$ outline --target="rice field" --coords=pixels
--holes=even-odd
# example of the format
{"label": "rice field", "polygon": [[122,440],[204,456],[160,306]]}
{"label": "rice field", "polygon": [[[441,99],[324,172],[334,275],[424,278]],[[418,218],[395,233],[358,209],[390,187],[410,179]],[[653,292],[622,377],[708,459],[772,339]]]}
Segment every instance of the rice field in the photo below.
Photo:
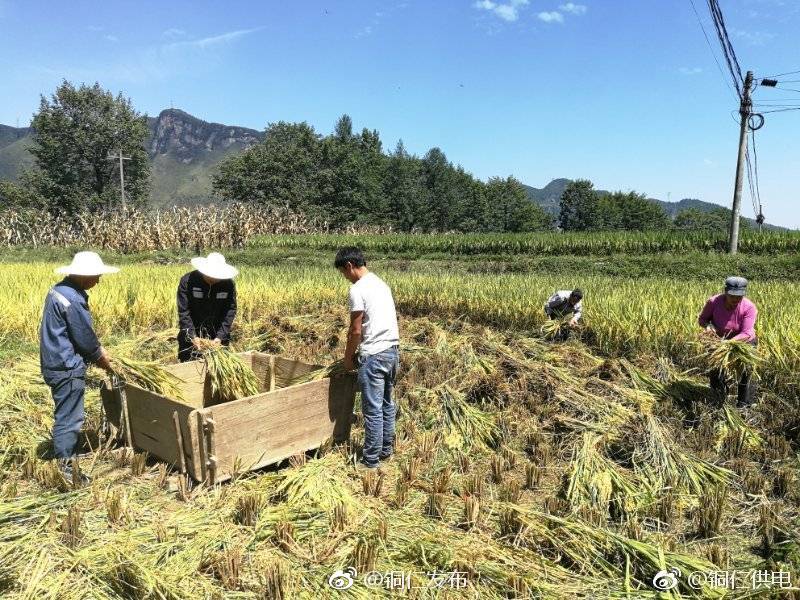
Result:
{"label": "rice field", "polygon": [[[648,254],[708,252],[725,252],[727,248],[727,232],[701,232],[665,231],[661,232],[551,232],[508,234],[370,234],[312,233],[296,235],[254,237],[252,244],[257,247],[301,248],[334,251],[344,245],[358,246],[367,252],[421,255],[422,254],[473,255],[488,254],[515,256],[521,255],[540,256],[603,256],[617,254]],[[796,231],[742,231],[738,250],[743,254],[774,255],[798,252],[800,248],[800,234]]]}
{"label": "rice field", "polygon": [[[412,598],[556,598],[796,597],[800,566],[798,460],[800,441],[798,312],[794,304],[800,285],[789,282],[752,283],[751,296],[761,312],[758,324],[762,402],[747,414],[715,403],[708,387],[695,319],[706,298],[718,290],[719,282],[526,275],[416,274],[412,271],[379,273],[392,285],[402,322],[397,454],[380,473],[363,475],[353,467],[364,434],[358,425],[348,446],[328,447],[218,486],[190,488],[172,467],[119,447],[99,447],[98,371],[90,373],[83,467],[94,482],[78,490],[58,477],[46,455],[53,407],[37,371],[36,344],[42,298],[55,279],[52,263],[31,263],[0,266],[0,336],[4,350],[0,365],[0,597],[21,598],[367,598],[395,596],[386,578],[368,588],[361,577],[368,572],[405,574]],[[319,364],[333,364],[344,348],[347,284],[336,271],[291,265],[242,269],[234,347],[273,352]],[[96,324],[113,355],[160,362],[175,361],[175,287],[184,267],[140,264],[104,278],[89,296]],[[583,288],[586,323],[575,340],[554,344],[543,330],[542,304],[554,288]],[[692,588],[685,575],[735,570],[743,574],[739,590],[725,591],[705,581]],[[787,573],[793,588],[750,590],[749,572]],[[329,576],[350,566],[358,571],[355,584],[345,591],[331,588]],[[653,583],[658,573],[673,568],[683,573],[673,590],[659,590]]]}

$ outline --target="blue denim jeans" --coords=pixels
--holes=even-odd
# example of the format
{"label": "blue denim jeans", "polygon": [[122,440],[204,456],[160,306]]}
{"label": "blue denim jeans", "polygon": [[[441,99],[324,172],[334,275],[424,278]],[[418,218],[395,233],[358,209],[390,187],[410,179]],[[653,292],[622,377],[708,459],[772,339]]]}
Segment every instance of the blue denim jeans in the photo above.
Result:
{"label": "blue denim jeans", "polygon": [[364,418],[364,436],[363,463],[371,467],[377,466],[381,456],[385,457],[392,454],[395,431],[396,406],[392,397],[393,390],[399,365],[399,353],[397,347],[372,355],[359,357],[358,381],[362,396],[362,410]]}
{"label": "blue denim jeans", "polygon": [[54,423],[52,433],[54,452],[56,458],[71,458],[75,453],[81,428],[84,421],[84,402],[85,380],[80,377],[66,376],[60,379],[49,382],[55,406],[54,415]]}

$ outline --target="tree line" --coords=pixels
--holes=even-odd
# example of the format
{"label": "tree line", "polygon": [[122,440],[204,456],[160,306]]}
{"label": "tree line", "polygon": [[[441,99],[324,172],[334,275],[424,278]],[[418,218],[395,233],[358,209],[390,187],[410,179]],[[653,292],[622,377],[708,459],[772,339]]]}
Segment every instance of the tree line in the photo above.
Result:
{"label": "tree line", "polygon": [[[298,212],[336,228],[373,225],[405,232],[521,232],[553,229],[576,230],[644,230],[670,228],[695,229],[724,229],[724,210],[716,215],[690,208],[673,221],[660,206],[633,192],[598,193],[587,179],[571,182],[562,195],[557,219],[530,200],[524,186],[513,177],[495,177],[482,181],[447,159],[442,149],[433,148],[420,157],[409,153],[400,140],[392,151],[385,152],[378,131],[365,128],[355,133],[350,116],[342,115],[329,135],[318,134],[309,123],[270,123],[261,142],[222,161],[213,177],[213,192],[219,198]],[[146,117],[135,110],[130,100],[102,89],[98,84],[76,86],[65,80],[50,98],[42,96],[39,109],[32,119],[34,167],[23,172],[18,183],[0,181],[0,207],[28,207],[65,215],[116,207],[120,201],[117,165],[109,156],[120,151],[131,160],[125,161],[125,192],[128,205],[145,207],[149,193],[149,160],[144,146],[149,132]]]}

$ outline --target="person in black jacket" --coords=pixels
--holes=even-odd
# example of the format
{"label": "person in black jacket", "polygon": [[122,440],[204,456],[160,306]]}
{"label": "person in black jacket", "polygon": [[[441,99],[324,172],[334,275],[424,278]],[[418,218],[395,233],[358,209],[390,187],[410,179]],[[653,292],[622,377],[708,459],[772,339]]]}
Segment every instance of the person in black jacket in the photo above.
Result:
{"label": "person in black jacket", "polygon": [[218,253],[211,253],[206,257],[199,257],[192,259],[191,264],[196,270],[189,272],[181,278],[177,293],[177,304],[179,327],[178,343],[179,347],[178,355],[179,361],[183,362],[195,359],[198,341],[202,338],[214,340],[217,344],[229,345],[231,329],[237,311],[236,290],[233,278],[238,274],[238,270],[226,262],[224,256]]}

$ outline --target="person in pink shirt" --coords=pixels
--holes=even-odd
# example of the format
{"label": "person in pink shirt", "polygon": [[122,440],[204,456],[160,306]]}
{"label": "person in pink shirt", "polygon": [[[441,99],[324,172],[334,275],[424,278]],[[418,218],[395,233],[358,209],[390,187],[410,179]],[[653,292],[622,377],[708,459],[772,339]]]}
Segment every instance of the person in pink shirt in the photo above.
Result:
{"label": "person in pink shirt", "polygon": [[[736,340],[756,344],[755,324],[757,317],[757,309],[753,302],[745,297],[748,283],[747,279],[740,277],[728,277],[725,281],[724,293],[713,296],[707,301],[698,319],[698,324],[710,334],[725,339]],[[756,397],[755,384],[750,382],[750,372],[745,372],[738,383],[737,398],[737,405],[741,407],[751,405]],[[727,384],[721,372],[712,372],[710,376],[712,388],[724,398],[727,394]]]}

